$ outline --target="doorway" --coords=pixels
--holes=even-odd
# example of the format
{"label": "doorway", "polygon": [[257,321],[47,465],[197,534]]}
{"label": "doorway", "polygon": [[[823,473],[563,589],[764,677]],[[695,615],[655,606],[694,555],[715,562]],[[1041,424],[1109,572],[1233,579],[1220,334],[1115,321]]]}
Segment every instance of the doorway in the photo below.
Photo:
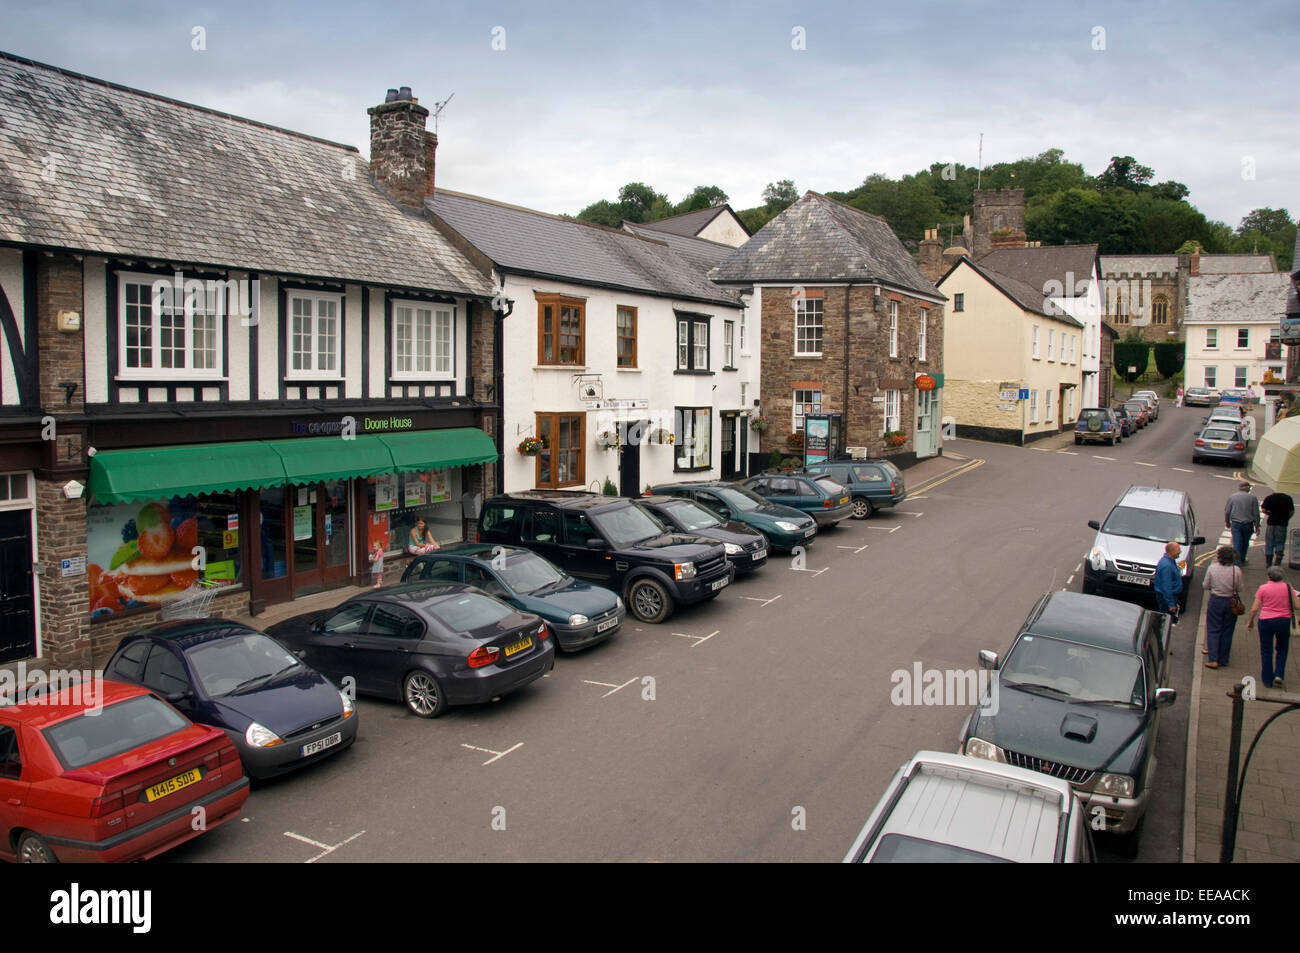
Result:
{"label": "doorway", "polygon": [[33,588],[31,533],[31,510],[0,511],[0,663],[31,657],[36,654],[36,641]]}
{"label": "doorway", "polygon": [[641,449],[649,432],[649,421],[623,421],[618,424],[619,432],[619,495],[625,497],[636,497],[641,495],[643,490],[640,480]]}
{"label": "doorway", "polygon": [[[738,426],[741,420],[739,411],[721,412],[720,433],[721,438],[720,479],[730,481],[744,476],[742,463],[747,449],[744,445],[746,441],[744,431],[740,432],[738,441]],[[737,452],[737,443],[741,444],[739,458]]]}
{"label": "doorway", "polygon": [[349,483],[345,479],[304,485],[263,488],[259,493],[261,561],[260,580],[268,601],[282,601],[317,592],[346,581],[349,575],[351,546],[350,527]]}
{"label": "doorway", "polygon": [[914,437],[915,452],[918,458],[934,457],[938,451],[939,389],[923,390],[917,389],[916,394],[916,423]]}

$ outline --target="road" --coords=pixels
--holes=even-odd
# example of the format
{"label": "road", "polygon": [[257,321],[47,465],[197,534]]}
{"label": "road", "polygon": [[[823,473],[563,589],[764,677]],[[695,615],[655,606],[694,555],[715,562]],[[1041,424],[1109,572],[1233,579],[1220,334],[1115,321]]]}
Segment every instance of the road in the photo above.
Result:
{"label": "road", "polygon": [[[800,561],[782,556],[706,605],[681,611],[659,627],[627,623],[618,638],[579,655],[561,657],[550,676],[493,704],[453,710],[435,721],[417,719],[396,702],[362,699],[360,737],[351,752],[255,789],[242,818],[165,856],[179,862],[544,861],[838,861],[898,766],[921,748],[953,751],[970,704],[899,704],[897,687],[917,669],[974,670],[979,648],[1004,652],[1035,600],[1050,588],[1081,588],[1081,565],[1094,537],[1086,521],[1101,518],[1130,483],[1189,490],[1210,550],[1218,538],[1223,501],[1233,488],[1231,467],[1190,464],[1190,443],[1203,411],[1165,403],[1160,420],[1119,446],[1069,446],[1060,452],[957,440],[947,448],[985,463],[909,498],[900,508],[824,532]],[[1181,840],[1183,763],[1196,615],[1201,603],[1199,570],[1188,613],[1176,631],[1173,682],[1180,698],[1162,714],[1158,777],[1139,861],[1176,861]]]}

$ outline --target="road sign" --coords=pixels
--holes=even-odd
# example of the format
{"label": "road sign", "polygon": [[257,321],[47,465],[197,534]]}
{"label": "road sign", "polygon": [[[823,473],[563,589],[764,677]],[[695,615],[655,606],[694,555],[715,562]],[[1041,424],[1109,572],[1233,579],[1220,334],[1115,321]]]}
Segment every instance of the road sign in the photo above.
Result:
{"label": "road sign", "polygon": [[1027,400],[1029,397],[1029,389],[1025,388],[1021,388],[1018,393],[1018,399],[1023,400]]}

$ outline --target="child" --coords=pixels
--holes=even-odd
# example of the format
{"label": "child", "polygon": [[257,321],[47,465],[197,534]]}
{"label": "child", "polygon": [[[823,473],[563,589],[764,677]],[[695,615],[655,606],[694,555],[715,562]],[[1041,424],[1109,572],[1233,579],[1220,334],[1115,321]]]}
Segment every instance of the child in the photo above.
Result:
{"label": "child", "polygon": [[374,584],[373,588],[377,589],[381,588],[384,556],[384,551],[381,543],[376,542],[374,549],[369,555],[369,560],[372,566],[372,572],[374,579]]}

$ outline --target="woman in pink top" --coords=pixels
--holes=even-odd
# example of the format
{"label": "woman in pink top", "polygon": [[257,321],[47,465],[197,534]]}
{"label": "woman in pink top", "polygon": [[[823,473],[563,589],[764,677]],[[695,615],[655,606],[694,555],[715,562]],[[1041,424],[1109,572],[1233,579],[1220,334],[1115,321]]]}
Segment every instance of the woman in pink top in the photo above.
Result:
{"label": "woman in pink top", "polygon": [[1300,595],[1285,581],[1282,567],[1272,566],[1267,570],[1270,581],[1259,588],[1249,613],[1247,629],[1254,627],[1255,619],[1259,618],[1259,632],[1262,662],[1262,685],[1284,688],[1283,678],[1287,659],[1293,610],[1300,607]]}

